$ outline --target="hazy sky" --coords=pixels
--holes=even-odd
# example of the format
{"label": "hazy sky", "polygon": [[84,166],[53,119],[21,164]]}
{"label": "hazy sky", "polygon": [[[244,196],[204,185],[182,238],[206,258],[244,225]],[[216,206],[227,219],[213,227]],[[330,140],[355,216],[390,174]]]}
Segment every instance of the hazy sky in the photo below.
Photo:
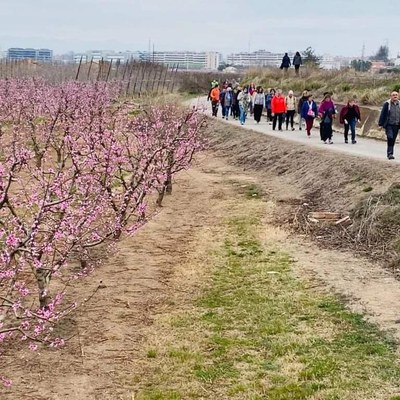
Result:
{"label": "hazy sky", "polygon": [[309,46],[313,47],[318,54],[327,53],[338,55],[361,55],[362,46],[365,41],[367,55],[375,53],[378,47],[388,41],[391,55],[395,57],[400,50],[399,20],[400,14],[399,2],[394,0],[184,0],[2,0],[0,4],[0,47],[3,51],[10,47],[41,47],[53,49],[57,54],[72,50],[77,52],[91,49],[148,50],[150,39],[156,50],[190,50],[194,51],[213,50],[226,54],[230,52],[264,49],[278,52],[303,50]]}

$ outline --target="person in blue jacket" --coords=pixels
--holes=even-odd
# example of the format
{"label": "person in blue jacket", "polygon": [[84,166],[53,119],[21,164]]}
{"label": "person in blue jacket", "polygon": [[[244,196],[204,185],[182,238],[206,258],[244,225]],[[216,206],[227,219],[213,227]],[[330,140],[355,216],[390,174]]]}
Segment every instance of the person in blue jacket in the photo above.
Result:
{"label": "person in blue jacket", "polygon": [[313,95],[309,94],[307,99],[308,100],[303,102],[301,113],[301,117],[305,119],[306,125],[307,136],[310,138],[311,132],[311,128],[312,130],[314,120],[317,116],[318,114],[318,110],[316,102],[313,99]]}

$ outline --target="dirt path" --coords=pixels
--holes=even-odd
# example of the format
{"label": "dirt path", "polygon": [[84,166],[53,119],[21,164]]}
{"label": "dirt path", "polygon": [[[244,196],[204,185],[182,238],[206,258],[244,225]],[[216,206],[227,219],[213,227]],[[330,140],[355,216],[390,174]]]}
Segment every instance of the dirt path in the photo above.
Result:
{"label": "dirt path", "polygon": [[268,217],[265,222],[265,233],[270,241],[297,260],[297,272],[300,277],[306,276],[314,278],[315,285],[331,290],[349,299],[349,307],[353,310],[364,312],[370,320],[379,324],[384,330],[392,330],[396,338],[400,339],[400,327],[397,323],[400,297],[400,283],[378,266],[350,254],[320,249],[314,244],[304,239],[292,236],[271,222],[280,197],[290,197],[292,188],[283,184],[277,187],[277,182],[253,171],[244,172],[239,168],[228,164],[227,160],[208,153],[200,156],[194,168],[179,175],[175,183],[173,196],[167,198],[162,211],[133,238],[127,238],[119,244],[118,254],[107,262],[92,278],[91,283],[85,282],[76,290],[91,292],[101,280],[105,287],[98,292],[88,305],[86,313],[75,317],[66,328],[75,336],[60,353],[45,350],[33,356],[22,351],[15,352],[2,360],[7,366],[1,364],[0,368],[14,379],[15,385],[9,392],[0,394],[1,400],[24,399],[31,400],[132,399],[136,384],[132,379],[137,354],[143,355],[143,343],[146,326],[151,325],[155,313],[162,313],[163,307],[168,305],[171,290],[185,290],[171,286],[169,276],[180,266],[196,254],[200,239],[195,234],[198,230],[202,230],[201,246],[212,246],[207,240],[207,230],[215,229],[215,222],[230,215],[230,204],[240,196],[249,195],[248,188],[254,186],[262,188]]}
{"label": "dirt path", "polygon": [[[259,125],[254,121],[253,117],[249,115],[245,124],[241,129],[249,130],[280,138],[292,142],[299,143],[333,152],[339,152],[352,155],[366,157],[379,160],[386,160],[386,142],[362,137],[357,137],[357,144],[353,145],[344,143],[343,134],[339,133],[334,133],[333,139],[334,145],[327,145],[321,142],[318,129],[314,128],[310,139],[306,135],[305,130],[299,131],[297,125],[295,131],[286,131],[284,127],[282,132],[272,130],[272,126],[268,124],[264,116]],[[206,98],[202,97],[191,102],[191,104],[206,110],[207,115],[211,115],[211,109],[210,102],[206,102]],[[236,126],[240,127],[239,121],[231,119],[227,121],[221,119],[221,112],[219,110],[218,119],[231,126]],[[400,162],[400,154],[396,160],[390,160],[391,163]]]}

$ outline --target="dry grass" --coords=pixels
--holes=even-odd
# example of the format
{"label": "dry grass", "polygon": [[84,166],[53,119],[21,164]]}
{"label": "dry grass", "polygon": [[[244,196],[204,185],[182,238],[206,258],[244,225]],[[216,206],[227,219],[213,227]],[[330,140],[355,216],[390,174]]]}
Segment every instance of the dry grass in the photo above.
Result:
{"label": "dry grass", "polygon": [[310,90],[317,98],[321,98],[324,92],[328,91],[333,92],[336,101],[345,101],[350,97],[356,96],[361,104],[370,105],[381,105],[387,98],[390,92],[399,88],[399,76],[395,74],[374,74],[357,72],[351,69],[330,71],[302,68],[300,77],[296,77],[293,71],[286,77],[280,69],[255,69],[248,72],[244,79],[246,83],[254,82],[257,85],[261,85],[265,88],[281,88],[286,92],[293,89],[299,96],[304,89]]}
{"label": "dry grass", "polygon": [[200,250],[189,264],[182,266],[179,279],[175,283],[177,290],[173,300],[174,307],[164,313],[155,324],[143,349],[143,359],[137,370],[135,381],[140,389],[135,398],[141,400],[208,399],[269,399],[273,400],[302,399],[395,399],[400,390],[398,383],[400,371],[392,342],[386,338],[373,326],[366,323],[360,315],[351,313],[335,298],[310,288],[308,283],[295,278],[291,270],[292,258],[267,239],[263,240],[265,227],[261,225],[265,202],[253,199],[254,187],[250,187],[249,193],[243,193],[241,200],[231,204],[225,222],[212,231],[199,233]]}
{"label": "dry grass", "polygon": [[[323,151],[305,146],[285,142],[281,140],[256,133],[248,132],[244,136],[240,129],[228,127],[218,123],[210,125],[210,146],[221,155],[228,157],[232,163],[248,171],[255,171],[261,173],[267,182],[276,181],[276,194],[279,198],[279,208],[277,214],[277,222],[301,233],[310,234],[326,247],[351,250],[373,259],[388,264],[396,274],[400,273],[399,263],[400,257],[400,202],[399,189],[400,175],[386,162],[367,162],[362,158]],[[308,214],[312,211],[328,211],[337,212],[345,216],[350,215],[353,222],[351,226],[346,227],[309,223]]]}

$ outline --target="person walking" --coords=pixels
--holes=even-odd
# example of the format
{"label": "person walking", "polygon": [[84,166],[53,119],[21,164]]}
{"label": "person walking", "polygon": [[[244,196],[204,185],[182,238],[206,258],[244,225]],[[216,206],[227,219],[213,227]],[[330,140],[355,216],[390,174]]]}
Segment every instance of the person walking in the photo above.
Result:
{"label": "person walking", "polygon": [[400,125],[400,114],[399,95],[397,91],[393,91],[390,96],[390,99],[384,103],[381,111],[378,125],[380,129],[384,128],[386,133],[387,139],[387,158],[391,160],[395,159],[394,154],[394,148]]}
{"label": "person walking", "polygon": [[216,86],[218,85],[218,81],[214,80],[211,83],[211,87],[209,91],[207,101],[211,101],[211,93],[212,91],[215,87]]}
{"label": "person walking", "polygon": [[294,58],[293,56],[293,64],[295,68],[295,71],[296,75],[299,75],[299,71],[300,67],[302,64],[302,58],[299,52],[298,51],[295,54]]}
{"label": "person walking", "polygon": [[347,105],[343,107],[340,113],[340,123],[344,125],[344,137],[345,143],[348,143],[348,135],[350,129],[351,131],[351,138],[352,144],[357,144],[356,137],[356,125],[361,119],[360,110],[357,104],[355,104],[355,99],[350,99],[347,103]]}
{"label": "person walking", "polygon": [[222,117],[224,120],[225,116],[225,109],[224,104],[226,91],[225,84],[223,84],[223,87],[221,91],[220,92],[220,97],[219,102],[221,105]]}
{"label": "person walking", "polygon": [[232,104],[232,113],[234,120],[237,120],[239,118],[240,114],[238,99],[237,98],[240,91],[239,87],[235,87],[237,88],[233,89]]}
{"label": "person walking", "polygon": [[320,129],[321,139],[325,144],[330,143],[328,144],[333,144],[332,136],[333,134],[332,124],[335,117],[336,111],[335,106],[332,100],[332,95],[329,93],[325,93],[324,98],[319,107],[318,112],[320,119],[321,117],[321,122]]}
{"label": "person walking", "polygon": [[299,130],[303,130],[302,129],[303,120],[305,123],[305,120],[302,115],[302,109],[304,102],[305,102],[309,99],[308,98],[309,95],[307,90],[303,90],[302,95],[298,102],[298,106],[299,124]]}
{"label": "person walking", "polygon": [[281,64],[280,69],[283,69],[286,76],[288,69],[291,65],[291,63],[290,59],[288,55],[288,53],[284,53],[286,54],[283,56]]}
{"label": "person walking", "polygon": [[218,83],[216,83],[211,91],[209,95],[211,101],[212,107],[212,116],[217,117],[219,104],[220,98],[220,92]]}
{"label": "person walking", "polygon": [[266,94],[265,101],[265,106],[267,110],[267,120],[268,120],[271,125],[273,120],[272,116],[272,112],[271,105],[272,99],[275,95],[276,93],[275,89],[271,88],[273,89],[268,89],[268,93]]}
{"label": "person walking", "polygon": [[238,98],[240,113],[240,122],[243,126],[246,120],[247,114],[249,110],[249,105],[251,101],[250,95],[249,95],[247,86],[238,94]]}
{"label": "person walking", "polygon": [[249,106],[249,110],[251,115],[253,115],[254,109],[254,98],[257,91],[254,83],[252,81],[249,87],[248,92],[250,96],[251,102],[250,100]]}
{"label": "person walking", "polygon": [[313,96],[314,95],[310,94],[307,96],[307,100],[303,102],[301,112],[301,117],[305,120],[306,124],[306,127],[307,135],[310,139],[311,134],[311,130],[313,126],[314,120],[318,114],[318,110],[316,102],[313,100]]}
{"label": "person walking", "polygon": [[263,92],[263,88],[261,86],[257,86],[257,91],[254,97],[254,120],[258,123],[256,124],[260,123],[261,118],[263,109],[264,109],[265,103],[265,96]]}
{"label": "person walking", "polygon": [[278,89],[275,96],[272,98],[271,103],[271,108],[273,119],[273,130],[275,130],[277,122],[278,122],[278,130],[282,132],[282,126],[284,114],[286,113],[286,105],[285,98],[286,97],[282,96],[282,90]]}
{"label": "person walking", "polygon": [[223,115],[225,115],[225,119],[228,120],[232,106],[233,102],[233,92],[231,87],[229,86],[228,86],[225,92],[223,104],[223,108],[224,110]]}
{"label": "person walking", "polygon": [[285,99],[286,105],[286,130],[288,130],[289,123],[289,121],[291,126],[291,130],[294,131],[294,117],[296,112],[297,104],[297,100],[292,90],[288,91],[288,95]]}

